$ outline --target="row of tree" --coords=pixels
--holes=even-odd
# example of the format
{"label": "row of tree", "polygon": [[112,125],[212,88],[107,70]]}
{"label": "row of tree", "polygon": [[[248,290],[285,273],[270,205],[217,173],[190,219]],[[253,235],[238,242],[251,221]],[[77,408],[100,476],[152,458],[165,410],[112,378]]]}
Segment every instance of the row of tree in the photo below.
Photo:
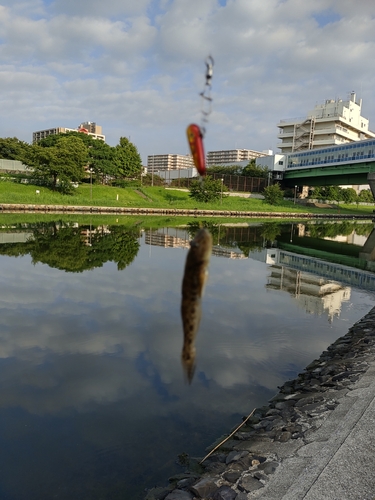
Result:
{"label": "row of tree", "polygon": [[89,135],[77,132],[69,132],[65,134],[51,135],[35,144],[31,144],[21,141],[16,138],[0,138],[0,158],[20,161],[30,168],[34,177],[50,185],[53,189],[68,190],[72,182],[77,182],[83,179],[89,172],[93,175],[94,179],[103,183],[108,179],[140,178],[142,166],[141,158],[135,145],[127,137],[121,137],[118,145],[112,147],[100,140],[94,139]]}
{"label": "row of tree", "polygon": [[244,167],[240,166],[211,166],[207,168],[207,173],[210,174],[235,175],[250,177],[259,178],[267,178],[270,170],[266,167],[262,167],[256,166],[256,159],[251,159],[248,164]]}
{"label": "row of tree", "polygon": [[374,201],[373,195],[369,189],[362,190],[357,194],[356,190],[352,188],[343,188],[339,186],[324,186],[322,187],[316,187],[314,188],[310,197],[317,199],[322,199],[334,201],[338,202],[351,203],[357,203],[362,202],[373,203]]}

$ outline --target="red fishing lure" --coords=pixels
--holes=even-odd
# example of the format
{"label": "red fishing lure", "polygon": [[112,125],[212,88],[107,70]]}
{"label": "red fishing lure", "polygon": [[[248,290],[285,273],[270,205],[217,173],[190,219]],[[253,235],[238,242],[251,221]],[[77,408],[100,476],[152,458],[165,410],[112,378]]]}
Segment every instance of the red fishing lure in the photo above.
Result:
{"label": "red fishing lure", "polygon": [[203,135],[201,130],[199,126],[195,124],[190,124],[187,128],[187,135],[190,148],[193,158],[194,164],[198,171],[201,176],[206,176],[206,167],[204,150],[203,141]]}

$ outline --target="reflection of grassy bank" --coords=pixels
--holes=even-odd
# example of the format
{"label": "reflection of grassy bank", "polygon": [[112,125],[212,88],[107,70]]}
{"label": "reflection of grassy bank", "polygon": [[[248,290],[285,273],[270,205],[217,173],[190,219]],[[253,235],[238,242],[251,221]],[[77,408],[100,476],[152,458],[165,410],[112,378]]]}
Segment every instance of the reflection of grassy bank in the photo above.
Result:
{"label": "reflection of grassy bank", "polygon": [[[95,214],[89,215],[61,214],[20,213],[0,213],[0,232],[3,226],[8,227],[19,224],[32,224],[40,222],[51,222],[59,220],[63,220],[64,222],[77,223],[81,225],[106,225],[139,226],[149,229],[155,229],[163,227],[176,227],[185,226],[193,221],[197,223],[207,220],[207,218],[191,217],[149,216],[136,215],[132,216],[122,215],[111,215]],[[264,224],[264,219],[242,218],[228,218],[210,217],[209,220],[211,224],[239,224],[241,223],[249,225]],[[283,221],[284,223],[288,220],[287,213]],[[268,219],[269,222],[277,219]]]}
{"label": "reflection of grassy bank", "polygon": [[[0,203],[52,205],[101,206],[116,207],[153,208],[168,208],[222,210],[265,212],[324,213],[333,214],[339,212],[343,214],[372,214],[373,206],[340,205],[339,209],[323,209],[301,206],[290,201],[284,201],[281,205],[275,206],[268,205],[261,200],[253,198],[229,197],[223,198],[222,202],[218,201],[210,203],[200,203],[189,198],[189,193],[176,190],[170,191],[161,187],[125,188],[120,188],[97,185],[92,185],[92,197],[91,193],[91,186],[87,184],[82,184],[74,191],[73,195],[64,195],[39,186],[18,184],[10,182],[0,182]],[[40,193],[36,195],[36,188]]]}

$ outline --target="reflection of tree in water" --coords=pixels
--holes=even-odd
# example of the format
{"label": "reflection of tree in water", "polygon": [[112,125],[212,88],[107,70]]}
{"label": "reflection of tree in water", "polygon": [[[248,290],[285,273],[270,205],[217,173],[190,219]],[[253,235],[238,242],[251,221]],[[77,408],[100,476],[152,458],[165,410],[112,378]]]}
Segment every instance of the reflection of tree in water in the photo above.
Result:
{"label": "reflection of tree in water", "polygon": [[[206,220],[202,221],[192,221],[188,223],[187,224],[187,230],[189,234],[189,236],[193,239],[198,231],[199,229],[204,228],[208,230],[211,234],[213,238],[214,242],[215,242],[219,233],[219,230],[220,224],[209,221],[204,221]],[[224,231],[223,234],[224,236]]]}
{"label": "reflection of tree in water", "polygon": [[89,265],[88,260],[88,248],[83,242],[81,236],[80,229],[77,227],[53,223],[51,224],[42,224],[33,230],[34,241],[30,253],[33,264],[40,262],[49,265],[50,267],[64,270],[68,272],[80,272],[86,269],[90,269],[94,266]]}
{"label": "reflection of tree in water", "polygon": [[[120,226],[108,226],[105,231],[97,231],[89,226],[79,227],[56,222],[37,224],[33,229],[33,238],[25,243],[0,245],[0,254],[12,256],[31,255],[33,264],[40,262],[48,265],[53,268],[64,270],[68,272],[80,272],[102,266],[105,262],[110,261],[117,263],[118,270],[122,270],[133,261],[139,250],[138,231],[126,230]],[[85,229],[89,231],[90,245],[85,239],[82,233]]]}
{"label": "reflection of tree in water", "polygon": [[261,234],[265,241],[266,239],[266,246],[270,246],[282,232],[281,225],[277,222],[266,222],[262,225],[261,230]]}
{"label": "reflection of tree in water", "polygon": [[102,233],[96,233],[92,235],[89,257],[93,265],[92,267],[101,267],[105,262],[110,261],[117,263],[118,270],[123,270],[134,260],[139,250],[139,243],[137,239],[138,233],[134,231],[126,231],[122,228],[117,226],[108,226],[109,233],[104,234]]}
{"label": "reflection of tree in water", "polygon": [[339,236],[346,236],[350,234],[355,231],[357,235],[368,236],[371,232],[374,226],[373,223],[359,224],[357,222],[345,221],[334,223],[307,224],[306,229],[310,234],[311,237],[315,237],[320,238],[328,237],[333,238]]}

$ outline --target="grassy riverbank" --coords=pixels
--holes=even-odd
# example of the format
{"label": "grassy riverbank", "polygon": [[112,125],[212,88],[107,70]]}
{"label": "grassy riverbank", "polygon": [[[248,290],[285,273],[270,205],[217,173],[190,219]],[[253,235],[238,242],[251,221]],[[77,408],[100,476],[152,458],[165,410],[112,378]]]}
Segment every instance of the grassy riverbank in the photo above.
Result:
{"label": "grassy riverbank", "polygon": [[9,182],[0,182],[0,203],[23,204],[54,205],[96,206],[119,207],[150,208],[168,208],[220,210],[266,212],[304,213],[331,214],[335,213],[359,215],[367,214],[372,217],[373,206],[340,205],[339,208],[319,208],[302,206],[286,200],[280,205],[275,206],[269,205],[260,199],[231,196],[213,203],[200,203],[190,198],[188,193],[184,191],[163,189],[163,187],[119,188],[97,185],[81,184],[72,195],[63,195],[46,188],[33,185],[26,185]]}

